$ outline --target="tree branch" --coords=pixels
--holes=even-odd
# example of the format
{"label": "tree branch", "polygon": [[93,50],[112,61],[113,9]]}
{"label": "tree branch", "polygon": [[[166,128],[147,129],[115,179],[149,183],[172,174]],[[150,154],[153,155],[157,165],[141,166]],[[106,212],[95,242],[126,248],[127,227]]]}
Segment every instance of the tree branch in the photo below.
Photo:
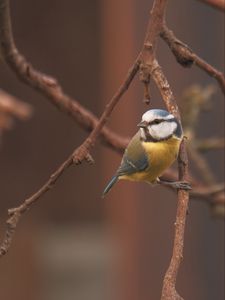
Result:
{"label": "tree branch", "polygon": [[225,139],[223,138],[221,138],[217,137],[219,138],[215,138],[199,139],[195,144],[195,148],[200,152],[205,152],[210,150],[223,149],[224,149],[225,145]]}
{"label": "tree branch", "polygon": [[211,186],[208,187],[208,188],[204,186],[205,187],[200,187],[190,192],[190,195],[193,197],[199,198],[203,198],[205,199],[206,197],[210,198],[215,195],[219,193],[224,192],[225,188],[225,187],[224,183],[220,184],[215,184]]}
{"label": "tree branch", "polygon": [[0,89],[0,134],[5,130],[11,129],[11,128],[13,124],[13,119],[14,117],[24,121],[31,117],[32,111],[32,107],[28,104],[16,98],[4,91]]}
{"label": "tree branch", "polygon": [[110,101],[107,105],[97,124],[91,133],[82,144],[82,145],[77,148],[74,152],[73,157],[74,162],[77,164],[77,163],[81,163],[87,156],[90,156],[90,152],[91,148],[93,148],[98,137],[101,133],[101,131],[103,127],[107,121],[113,110],[116,105],[124,93],[125,93],[136,74],[139,69],[139,65],[140,63],[138,58],[133,65],[128,72],[128,73],[124,81],[121,85],[118,90]]}
{"label": "tree branch", "polygon": [[8,212],[9,218],[6,223],[6,232],[0,247],[0,257],[6,254],[8,251],[11,245],[14,234],[19,221],[24,213],[29,210],[34,203],[36,203],[39,198],[49,190],[53,187],[56,182],[65,170],[72,165],[73,161],[73,157],[71,154],[66,161],[51,175],[49,179],[38,191],[28,198],[24,200],[20,206],[16,208],[9,209]]}
{"label": "tree branch", "polygon": [[[167,0],[154,0],[153,6],[144,45],[141,55],[141,65],[142,76],[144,73],[144,78],[148,78],[152,77],[158,88],[168,110],[180,120],[180,113],[171,89],[167,80],[155,57],[155,52],[157,40],[165,25],[165,15]],[[178,190],[178,203],[175,230],[175,234],[172,258],[168,269],[165,276],[163,284],[161,300],[178,300],[182,299],[176,291],[176,282],[178,270],[183,256],[184,234],[186,216],[188,208],[189,196],[188,191],[182,190]],[[184,139],[181,144],[178,161],[179,171],[179,179],[182,181],[187,181],[188,173],[188,164],[187,153],[185,147]]]}
{"label": "tree branch", "polygon": [[62,92],[61,87],[54,78],[35,70],[18,51],[13,40],[10,17],[9,4],[9,0],[0,0],[0,39],[1,53],[6,61],[22,81],[41,92],[51,100],[53,104],[57,106],[60,110],[65,111],[75,118],[75,120],[86,129],[93,130],[90,135],[81,146],[77,148],[61,166],[51,175],[49,179],[37,192],[27,199],[18,207],[14,209],[10,209],[8,213],[10,217],[7,222],[6,232],[0,248],[0,256],[7,253],[11,244],[17,225],[22,215],[45,193],[51,188],[66,169],[74,163],[77,164],[85,159],[89,162],[94,162],[89,153],[89,149],[93,146],[98,136],[101,134],[105,144],[120,152],[126,148],[127,140],[115,134],[108,129],[103,127],[116,104],[128,88],[139,68],[138,58],[130,69],[124,81],[105,109],[99,121],[94,116],[94,115],[82,107],[78,102],[74,101]]}
{"label": "tree branch", "polygon": [[225,93],[225,79],[223,73],[219,71],[205,61],[194,53],[188,46],[178,39],[176,37],[172,31],[168,29],[166,25],[164,25],[161,35],[162,39],[166,42],[174,55],[178,63],[179,63],[184,67],[190,67],[193,63],[203,70],[210,76],[214,77],[217,81],[222,89],[223,93]]}
{"label": "tree branch", "polygon": [[[56,79],[50,76],[35,70],[34,68],[18,50],[14,42],[11,25],[9,5],[9,0],[0,0],[0,52],[2,56],[11,69],[15,72],[19,79],[45,96],[50,100],[53,105],[63,112],[68,114],[80,126],[87,131],[91,131],[96,127],[98,120],[91,112],[83,107],[80,103],[64,93],[62,88]],[[101,140],[106,145],[121,153],[126,145],[127,145],[128,139],[120,136],[116,134],[109,129],[105,127],[101,130]],[[138,67],[135,62],[132,67],[134,71]]]}
{"label": "tree branch", "polygon": [[213,7],[222,11],[225,11],[225,1],[223,0],[198,0],[209,5]]}

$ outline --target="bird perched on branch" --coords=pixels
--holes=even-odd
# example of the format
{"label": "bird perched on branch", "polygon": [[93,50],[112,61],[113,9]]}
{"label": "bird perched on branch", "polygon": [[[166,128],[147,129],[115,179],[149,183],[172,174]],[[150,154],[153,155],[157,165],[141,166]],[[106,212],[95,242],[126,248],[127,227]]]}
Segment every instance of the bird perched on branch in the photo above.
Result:
{"label": "bird perched on branch", "polygon": [[106,187],[103,193],[103,198],[118,180],[123,179],[138,181],[144,181],[148,183],[155,183],[167,185],[177,189],[184,189],[188,190],[192,188],[190,186],[187,182],[183,182],[175,181],[177,182],[162,181],[159,177],[175,160],[178,154],[181,141],[182,141],[183,135],[182,129],[179,121],[171,114],[165,110],[157,109],[152,109],[144,113],[141,122],[136,126],[140,127],[139,131],[134,135],[124,153],[121,164],[116,173]]}

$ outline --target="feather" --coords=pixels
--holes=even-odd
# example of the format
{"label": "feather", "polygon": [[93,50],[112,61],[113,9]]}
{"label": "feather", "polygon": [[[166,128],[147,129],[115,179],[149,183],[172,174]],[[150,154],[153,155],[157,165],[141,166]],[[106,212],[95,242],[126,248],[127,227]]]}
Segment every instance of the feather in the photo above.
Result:
{"label": "feather", "polygon": [[113,176],[109,183],[107,185],[103,192],[102,197],[103,199],[105,196],[113,186],[118,180],[118,176],[116,175],[114,176]]}
{"label": "feather", "polygon": [[136,174],[141,172],[145,170],[149,165],[149,163],[148,158],[140,140],[140,132],[138,132],[131,140],[123,156],[121,164],[117,171],[115,176],[114,176],[108,184],[103,192],[103,198],[118,180],[119,179],[124,177],[125,176],[131,176],[132,174]]}
{"label": "feather", "polygon": [[128,175],[139,172],[144,171],[149,165],[149,160],[140,140],[140,132],[138,132],[132,139],[129,144],[125,152],[120,166],[118,170],[117,171],[117,175],[120,176]]}

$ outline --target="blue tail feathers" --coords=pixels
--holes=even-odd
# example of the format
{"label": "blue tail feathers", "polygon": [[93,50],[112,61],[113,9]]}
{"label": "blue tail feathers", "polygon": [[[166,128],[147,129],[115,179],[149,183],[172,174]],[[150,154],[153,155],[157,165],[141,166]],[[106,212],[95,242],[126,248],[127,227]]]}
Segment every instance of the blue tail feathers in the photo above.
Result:
{"label": "blue tail feathers", "polygon": [[118,176],[115,175],[115,177],[114,175],[104,190],[102,195],[103,199],[105,196],[113,186],[118,180]]}

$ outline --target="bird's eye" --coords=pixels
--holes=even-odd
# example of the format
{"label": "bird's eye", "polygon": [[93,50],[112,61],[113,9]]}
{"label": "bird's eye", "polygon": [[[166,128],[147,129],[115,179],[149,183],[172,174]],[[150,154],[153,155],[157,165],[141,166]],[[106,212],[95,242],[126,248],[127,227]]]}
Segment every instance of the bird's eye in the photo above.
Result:
{"label": "bird's eye", "polygon": [[153,124],[158,124],[162,122],[163,121],[159,119],[155,119],[153,122]]}

